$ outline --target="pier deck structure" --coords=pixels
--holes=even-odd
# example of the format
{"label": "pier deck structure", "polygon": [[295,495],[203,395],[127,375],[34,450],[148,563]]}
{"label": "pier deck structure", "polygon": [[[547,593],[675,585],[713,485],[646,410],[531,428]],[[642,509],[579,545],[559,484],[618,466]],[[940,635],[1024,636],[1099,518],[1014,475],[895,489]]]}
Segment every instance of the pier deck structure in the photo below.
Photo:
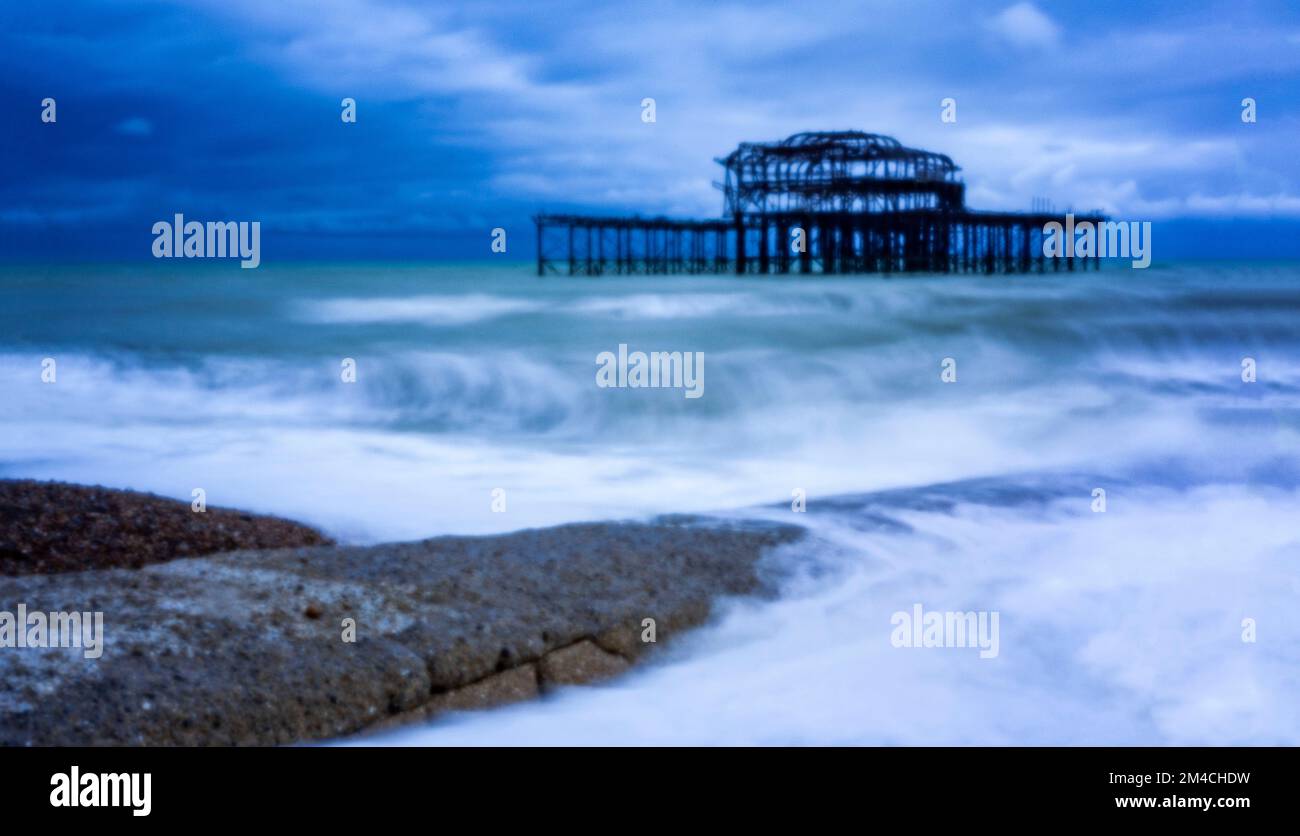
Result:
{"label": "pier deck structure", "polygon": [[[1047,258],[1043,250],[1045,224],[1064,220],[1059,214],[976,211],[966,208],[958,167],[946,156],[903,146],[889,137],[857,132],[801,133],[779,143],[745,143],[719,162],[726,168],[723,218],[690,220],[659,217],[544,214],[536,215],[538,275],[693,274],[1019,273],[1077,269],[1074,257]],[[1076,214],[1074,222],[1103,222],[1101,213]]]}

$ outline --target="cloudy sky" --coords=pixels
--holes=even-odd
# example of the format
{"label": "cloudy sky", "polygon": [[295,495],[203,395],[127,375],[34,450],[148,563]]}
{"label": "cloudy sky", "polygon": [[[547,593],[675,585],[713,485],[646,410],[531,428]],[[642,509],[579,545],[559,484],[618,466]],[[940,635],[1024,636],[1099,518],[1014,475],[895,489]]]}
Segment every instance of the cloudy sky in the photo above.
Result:
{"label": "cloudy sky", "polygon": [[[331,0],[107,0],[56,4],[5,3],[0,15],[0,102],[7,130],[0,132],[0,258],[148,258],[152,223],[181,211],[194,220],[261,220],[267,258],[413,258],[486,256],[492,226],[512,230],[512,252],[532,244],[528,217],[542,208],[716,216],[722,208],[714,160],[743,140],[771,140],[809,129],[863,129],[951,155],[964,170],[971,206],[1026,210],[1034,197],[1156,224],[1156,245],[1194,256],[1300,255],[1300,5],[1286,2],[940,2],[619,2]],[[343,97],[357,100],[357,124],[339,120]],[[1241,99],[1258,100],[1258,122],[1243,124]],[[940,100],[957,100],[957,122],[942,123]],[[41,123],[41,100],[57,101],[57,123]],[[641,101],[655,98],[657,122],[642,122]]]}

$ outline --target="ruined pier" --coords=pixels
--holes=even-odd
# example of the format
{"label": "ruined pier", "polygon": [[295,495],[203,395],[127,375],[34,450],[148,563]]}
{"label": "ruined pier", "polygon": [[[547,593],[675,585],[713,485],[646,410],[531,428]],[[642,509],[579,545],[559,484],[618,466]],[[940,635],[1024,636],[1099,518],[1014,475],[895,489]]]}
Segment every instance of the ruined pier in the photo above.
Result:
{"label": "ruined pier", "polygon": [[[538,274],[598,275],[613,274],[703,274],[1018,273],[1076,269],[1075,258],[1046,258],[1043,245],[1045,223],[1062,220],[1057,214],[974,211],[965,207],[960,170],[946,155],[904,147],[890,137],[857,132],[801,133],[777,143],[745,143],[719,162],[726,169],[723,218],[688,220],[659,217],[544,214],[536,216]],[[1101,222],[1103,215],[1077,214],[1078,221]]]}

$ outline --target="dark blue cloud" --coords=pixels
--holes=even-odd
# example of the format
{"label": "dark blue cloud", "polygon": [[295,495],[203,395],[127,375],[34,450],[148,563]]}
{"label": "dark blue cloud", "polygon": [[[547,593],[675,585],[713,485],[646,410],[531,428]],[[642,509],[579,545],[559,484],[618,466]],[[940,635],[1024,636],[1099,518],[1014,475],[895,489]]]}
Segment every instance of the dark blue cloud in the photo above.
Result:
{"label": "dark blue cloud", "polygon": [[[714,158],[744,139],[771,139],[808,128],[866,128],[950,154],[964,167],[972,203],[991,208],[1026,208],[1034,195],[1157,223],[1180,256],[1299,256],[1300,178],[1294,156],[1300,94],[1300,13],[1287,3],[942,3],[872,8],[831,1],[813,16],[787,4],[629,3],[591,9],[588,4],[478,3],[459,6],[357,0],[196,2],[83,2],[52,9],[9,3],[0,14],[0,104],[7,126],[0,134],[0,252],[7,258],[148,258],[151,224],[181,211],[193,219],[261,220],[266,259],[485,256],[492,227],[506,226],[519,256],[532,244],[527,217],[539,208],[717,214]],[[1259,102],[1259,123],[1242,124],[1239,101],[1249,95]],[[340,100],[349,95],[359,102],[356,125],[340,122]],[[939,99],[958,99],[958,123],[939,122]],[[59,121],[42,125],[40,102],[56,98]],[[643,124],[638,103],[656,98],[658,122]]]}

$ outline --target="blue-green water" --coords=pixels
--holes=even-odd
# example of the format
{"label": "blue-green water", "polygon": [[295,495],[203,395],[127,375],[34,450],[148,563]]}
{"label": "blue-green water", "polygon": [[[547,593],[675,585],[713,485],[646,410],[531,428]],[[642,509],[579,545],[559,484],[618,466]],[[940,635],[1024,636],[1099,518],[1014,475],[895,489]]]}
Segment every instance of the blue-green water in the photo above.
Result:
{"label": "blue-green water", "polygon": [[[209,503],[286,514],[353,542],[505,530],[571,520],[743,509],[813,526],[822,545],[783,557],[796,571],[778,601],[737,607],[669,662],[618,685],[474,722],[438,726],[420,740],[724,742],[1300,742],[1300,621],[1292,615],[1300,556],[1300,266],[1187,265],[1020,277],[537,279],[526,265],[186,265],[10,267],[0,269],[0,365],[3,474],[131,487],[185,499],[203,487]],[[890,647],[890,614],[920,601],[930,607],[1001,611],[1002,651],[996,660]],[[632,350],[704,352],[704,397],[688,400],[680,389],[608,389],[595,385],[596,356],[623,343]],[[1257,619],[1259,641],[1241,641],[1245,618]],[[807,513],[789,509],[795,489],[807,493]],[[44,359],[56,361],[57,382],[42,382]],[[1095,488],[1107,490],[1106,512],[1092,511]],[[344,358],[355,360],[356,383],[341,380]],[[955,360],[956,382],[942,381],[944,358]],[[1257,380],[1242,381],[1243,359],[1254,360]]]}

